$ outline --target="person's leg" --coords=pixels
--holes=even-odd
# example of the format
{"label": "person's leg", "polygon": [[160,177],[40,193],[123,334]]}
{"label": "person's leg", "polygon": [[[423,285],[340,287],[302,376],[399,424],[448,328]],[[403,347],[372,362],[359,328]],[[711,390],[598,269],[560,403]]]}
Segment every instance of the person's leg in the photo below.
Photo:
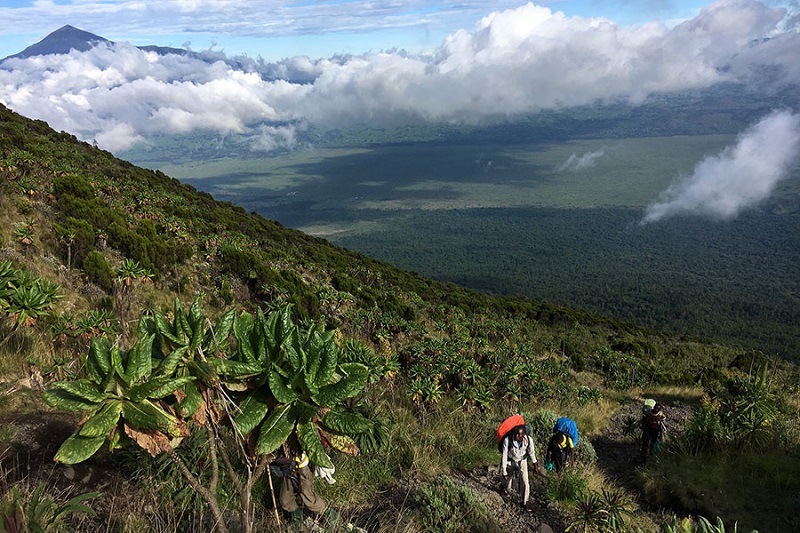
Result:
{"label": "person's leg", "polygon": [[282,479],[279,495],[279,504],[289,516],[289,526],[293,528],[301,527],[303,520],[303,509],[298,505],[296,496],[299,489],[298,480],[294,474]]}
{"label": "person's leg", "polygon": [[296,498],[297,490],[298,486],[294,475],[282,479],[279,495],[279,504],[287,513],[291,513],[299,508]]}
{"label": "person's leg", "polygon": [[650,447],[650,441],[649,434],[647,430],[643,430],[642,433],[640,455],[645,460],[648,455]]}
{"label": "person's leg", "polygon": [[529,475],[528,469],[527,460],[523,460],[520,464],[521,472],[523,487],[523,506],[526,506],[528,503],[530,494]]}
{"label": "person's leg", "polygon": [[316,514],[320,514],[325,511],[328,505],[326,501],[315,492],[313,486],[313,475],[308,467],[298,469],[300,499],[303,507]]}

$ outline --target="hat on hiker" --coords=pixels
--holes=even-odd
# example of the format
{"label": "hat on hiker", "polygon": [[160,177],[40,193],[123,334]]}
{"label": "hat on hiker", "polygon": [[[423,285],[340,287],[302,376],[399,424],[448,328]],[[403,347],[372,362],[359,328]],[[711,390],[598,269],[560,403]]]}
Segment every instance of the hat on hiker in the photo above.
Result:
{"label": "hat on hiker", "polygon": [[653,399],[645,399],[644,402],[644,407],[648,409],[652,409],[656,404],[656,401]]}

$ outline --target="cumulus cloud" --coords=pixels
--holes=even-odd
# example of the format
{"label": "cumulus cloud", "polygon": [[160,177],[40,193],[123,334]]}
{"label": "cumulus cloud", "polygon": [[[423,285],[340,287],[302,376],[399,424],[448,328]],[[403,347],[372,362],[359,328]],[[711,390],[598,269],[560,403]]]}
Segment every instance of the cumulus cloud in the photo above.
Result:
{"label": "cumulus cloud", "polygon": [[706,216],[718,219],[730,219],[736,216],[743,210],[757,205],[767,199],[779,181],[787,177],[789,170],[800,154],[800,116],[789,111],[776,111],[767,116],[740,136],[735,145],[725,149],[719,155],[708,157],[698,164],[692,175],[672,186],[662,194],[661,200],[647,207],[642,223],[648,223],[683,214]]}
{"label": "cumulus cloud", "polygon": [[559,172],[563,172],[567,171],[574,172],[581,171],[592,167],[596,164],[597,160],[605,156],[605,149],[593,152],[588,152],[582,155],[573,154],[563,163],[557,166],[556,170]]}
{"label": "cumulus cloud", "polygon": [[636,27],[622,27],[607,19],[573,17],[530,3],[514,9],[494,12],[481,19],[471,31],[461,30],[449,35],[432,55],[420,57],[398,51],[314,60],[302,56],[274,63],[209,53],[193,57],[145,52],[125,43],[98,47],[83,53],[9,60],[0,65],[0,102],[27,116],[40,119],[108,149],[121,150],[140,139],[158,134],[203,131],[251,136],[256,150],[290,146],[293,138],[287,129],[312,124],[323,129],[363,123],[381,127],[419,121],[484,122],[552,108],[621,100],[638,103],[654,93],[707,87],[719,82],[751,80],[769,68],[772,86],[800,82],[800,63],[796,59],[800,36],[790,13],[752,0],[720,0],[703,9],[696,17],[671,27],[655,22]]}

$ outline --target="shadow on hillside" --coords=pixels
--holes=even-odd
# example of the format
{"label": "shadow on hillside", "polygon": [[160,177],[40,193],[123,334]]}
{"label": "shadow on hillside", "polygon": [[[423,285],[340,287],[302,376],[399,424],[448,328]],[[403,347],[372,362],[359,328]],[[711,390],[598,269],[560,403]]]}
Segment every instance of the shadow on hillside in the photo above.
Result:
{"label": "shadow on hillside", "polygon": [[597,455],[597,466],[610,478],[615,480],[628,490],[637,492],[641,490],[641,484],[638,478],[638,473],[643,465],[639,455],[640,451],[638,442],[622,441],[614,440],[605,436],[601,436],[591,441]]}

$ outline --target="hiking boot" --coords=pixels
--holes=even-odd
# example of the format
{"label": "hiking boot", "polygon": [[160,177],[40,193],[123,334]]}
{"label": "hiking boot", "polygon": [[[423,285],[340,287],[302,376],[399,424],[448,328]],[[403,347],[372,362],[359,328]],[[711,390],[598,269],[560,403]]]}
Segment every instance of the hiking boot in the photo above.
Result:
{"label": "hiking boot", "polygon": [[288,523],[288,527],[297,530],[302,530],[303,526],[303,521],[304,517],[302,508],[299,508],[289,513]]}
{"label": "hiking boot", "polygon": [[534,506],[532,502],[528,502],[523,505],[524,510],[529,512],[533,512],[534,510]]}
{"label": "hiking boot", "polygon": [[339,518],[339,513],[331,507],[329,505],[322,514],[322,518],[326,521],[328,525],[332,526],[336,524]]}

